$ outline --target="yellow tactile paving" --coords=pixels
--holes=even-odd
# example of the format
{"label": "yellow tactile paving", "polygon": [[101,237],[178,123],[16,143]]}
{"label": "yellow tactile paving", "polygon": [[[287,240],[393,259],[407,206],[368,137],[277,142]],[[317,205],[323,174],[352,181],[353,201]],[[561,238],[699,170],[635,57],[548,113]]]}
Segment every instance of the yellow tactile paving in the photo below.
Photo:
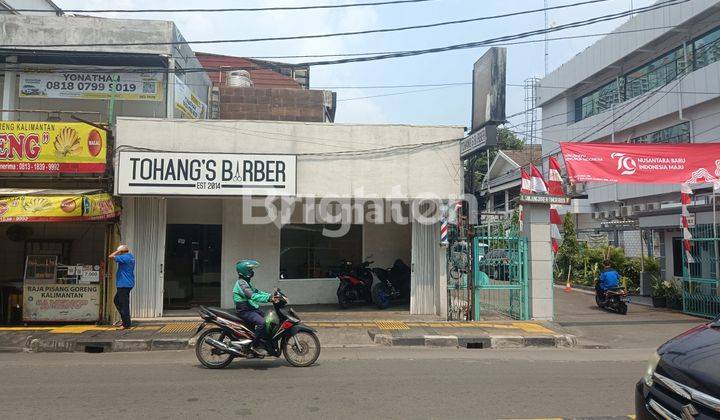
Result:
{"label": "yellow tactile paving", "polygon": [[194,332],[198,327],[201,323],[187,322],[182,323],[173,323],[165,324],[158,332],[162,334],[183,333]]}
{"label": "yellow tactile paving", "polygon": [[410,328],[406,323],[398,321],[376,321],[376,326],[382,330],[409,330]]}

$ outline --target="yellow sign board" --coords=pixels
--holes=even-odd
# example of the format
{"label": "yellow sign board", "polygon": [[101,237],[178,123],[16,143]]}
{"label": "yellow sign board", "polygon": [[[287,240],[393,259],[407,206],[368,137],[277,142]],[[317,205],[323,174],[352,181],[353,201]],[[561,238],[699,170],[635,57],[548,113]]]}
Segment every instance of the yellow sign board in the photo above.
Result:
{"label": "yellow sign board", "polygon": [[58,196],[50,195],[31,195],[12,197],[0,197],[0,223],[37,222],[82,221],[105,220],[113,219],[119,215],[119,210],[115,205],[111,196],[106,193],[97,193],[99,194]]}
{"label": "yellow sign board", "polygon": [[4,121],[0,123],[0,173],[104,173],[106,166],[107,132],[84,123],[47,122]]}

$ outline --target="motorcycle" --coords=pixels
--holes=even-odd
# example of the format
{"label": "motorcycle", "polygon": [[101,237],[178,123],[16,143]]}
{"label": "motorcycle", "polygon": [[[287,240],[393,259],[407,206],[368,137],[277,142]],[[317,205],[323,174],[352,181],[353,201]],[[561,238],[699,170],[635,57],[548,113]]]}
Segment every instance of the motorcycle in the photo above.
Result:
{"label": "motorcycle", "polygon": [[371,288],[374,279],[372,273],[369,267],[373,262],[367,260],[354,268],[351,261],[345,261],[343,264],[344,268],[337,276],[340,283],[337,290],[338,303],[341,309],[347,309],[354,301],[362,300],[368,303],[372,303]]}
{"label": "motorcycle", "polygon": [[[265,358],[252,350],[250,346],[254,336],[254,328],[234,314],[218,308],[200,306],[200,315],[203,320],[195,335],[204,330],[196,341],[196,356],[203,366],[212,369],[226,368],[236,357],[251,358]],[[293,367],[306,367],[315,363],[319,357],[321,346],[315,330],[304,325],[292,308],[286,308],[289,299],[277,288],[273,294],[275,301],[272,309],[265,315],[266,347],[269,356],[280,357],[282,354]],[[205,330],[210,323],[213,327]]]}
{"label": "motorcycle", "polygon": [[628,297],[627,292],[624,288],[618,287],[609,289],[604,292],[596,284],[596,303],[599,308],[612,310],[622,315],[626,315],[628,309],[627,304],[631,302]]}
{"label": "motorcycle", "polygon": [[379,281],[372,287],[371,294],[373,303],[380,309],[387,309],[393,301],[398,300],[407,301],[410,297],[410,292],[411,270],[401,259],[396,259],[392,267],[387,269],[377,268],[371,269]]}

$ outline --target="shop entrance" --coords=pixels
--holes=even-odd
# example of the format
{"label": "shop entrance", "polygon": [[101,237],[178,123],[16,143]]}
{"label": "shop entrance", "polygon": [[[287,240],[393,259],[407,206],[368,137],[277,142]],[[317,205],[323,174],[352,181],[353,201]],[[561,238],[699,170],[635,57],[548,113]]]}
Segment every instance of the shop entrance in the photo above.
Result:
{"label": "shop entrance", "polygon": [[215,306],[220,306],[221,282],[221,259],[222,225],[174,224],[168,224],[167,228],[164,285],[164,310],[189,309],[200,305]]}

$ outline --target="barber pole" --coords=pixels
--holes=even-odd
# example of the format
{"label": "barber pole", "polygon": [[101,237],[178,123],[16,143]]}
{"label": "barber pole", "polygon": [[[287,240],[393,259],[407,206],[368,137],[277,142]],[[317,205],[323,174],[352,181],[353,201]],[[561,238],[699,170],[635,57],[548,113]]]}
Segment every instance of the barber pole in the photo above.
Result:
{"label": "barber pole", "polygon": [[448,234],[449,226],[447,218],[442,218],[440,242],[442,246],[448,246],[449,244]]}
{"label": "barber pole", "polygon": [[695,262],[695,261],[691,254],[691,245],[692,235],[689,229],[688,217],[689,217],[688,207],[692,202],[691,196],[693,192],[691,188],[688,184],[681,184],[681,220],[683,231],[683,245],[688,265]]}

